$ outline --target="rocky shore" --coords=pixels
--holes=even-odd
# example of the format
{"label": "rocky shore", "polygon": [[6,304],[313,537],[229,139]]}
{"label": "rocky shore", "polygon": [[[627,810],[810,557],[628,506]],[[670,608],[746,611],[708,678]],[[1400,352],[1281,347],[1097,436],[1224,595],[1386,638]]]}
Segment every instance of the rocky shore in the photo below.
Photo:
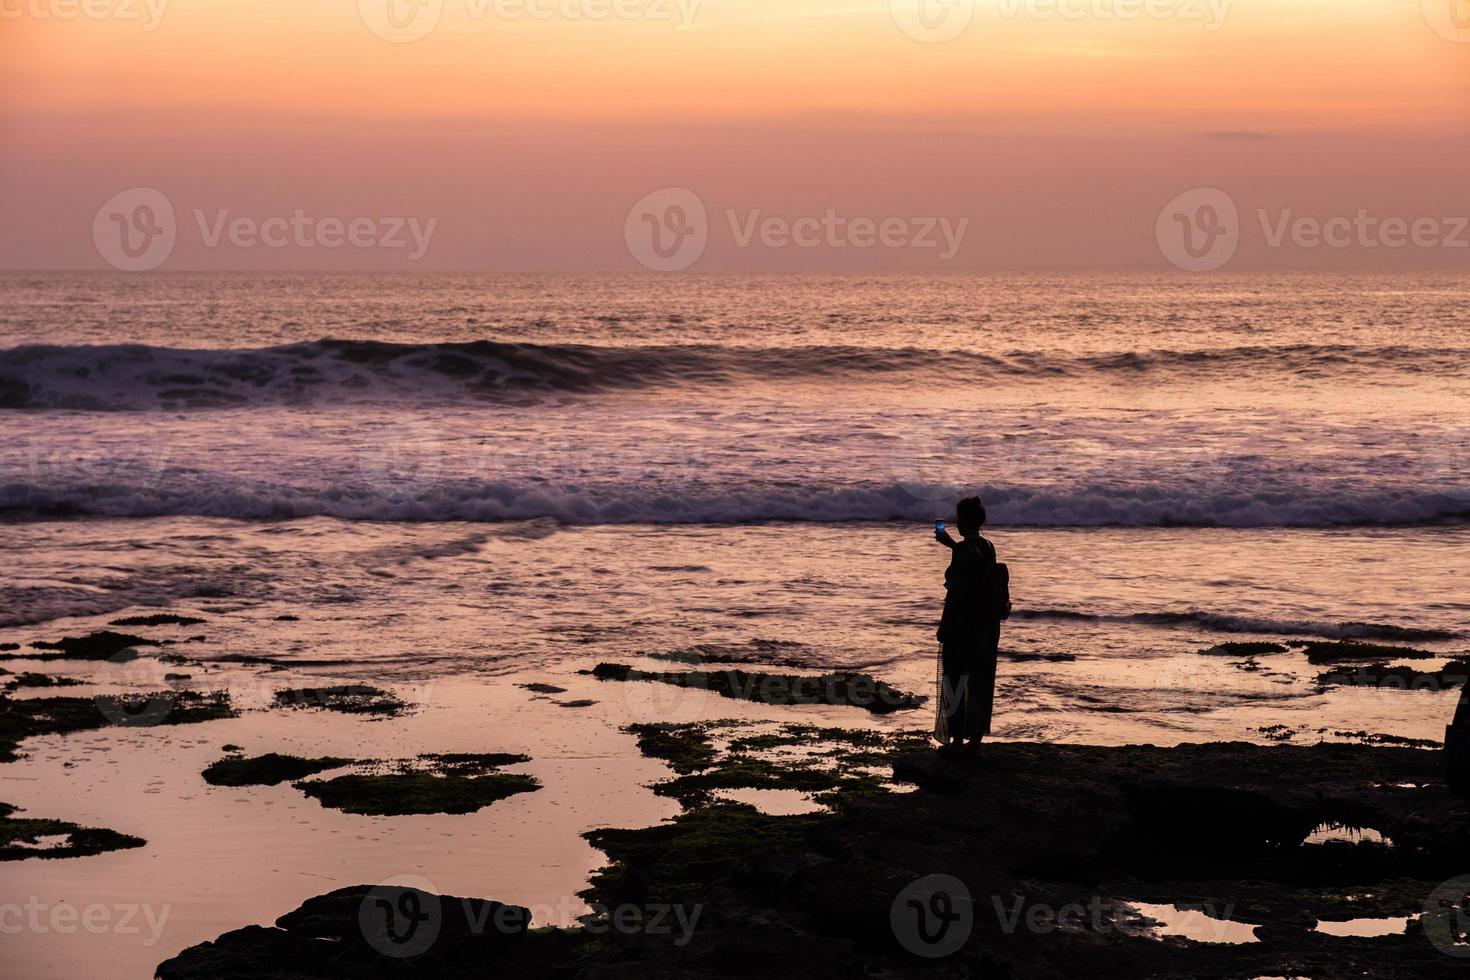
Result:
{"label": "rocky shore", "polygon": [[[892,777],[918,786],[914,792],[840,794],[829,812],[774,817],[738,803],[695,801],[674,821],[646,829],[598,831],[588,836],[610,859],[584,895],[597,912],[578,930],[530,930],[523,910],[407,889],[347,888],[313,899],[269,928],[248,927],[187,950],[158,967],[162,980],[212,977],[464,976],[729,977],[823,976],[1084,977],[1337,977],[1414,978],[1462,976],[1466,967],[1470,849],[1470,806],[1448,792],[1438,751],[1358,745],[1262,746],[1240,743],[1106,747],[995,743],[972,756],[948,757],[898,744],[887,747]],[[692,770],[720,768],[710,752],[676,753],[662,736],[648,742]],[[1194,939],[1175,934],[1160,907],[1194,911]]]}

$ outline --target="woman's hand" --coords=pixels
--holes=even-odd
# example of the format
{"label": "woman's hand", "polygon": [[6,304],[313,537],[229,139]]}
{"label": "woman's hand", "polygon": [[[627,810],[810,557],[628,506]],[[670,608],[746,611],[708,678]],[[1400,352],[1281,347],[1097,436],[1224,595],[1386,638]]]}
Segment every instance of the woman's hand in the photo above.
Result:
{"label": "woman's hand", "polygon": [[951,549],[955,547],[955,543],[949,535],[947,530],[935,530],[935,539],[940,543]]}

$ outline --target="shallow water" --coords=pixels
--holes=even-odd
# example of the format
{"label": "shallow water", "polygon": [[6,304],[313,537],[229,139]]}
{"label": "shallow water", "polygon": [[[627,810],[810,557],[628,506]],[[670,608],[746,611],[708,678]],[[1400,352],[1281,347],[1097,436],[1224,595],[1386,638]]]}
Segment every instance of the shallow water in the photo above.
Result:
{"label": "shallow water", "polygon": [[1181,909],[1169,904],[1135,903],[1131,904],[1146,916],[1161,924],[1150,928],[1150,934],[1156,937],[1177,937],[1197,942],[1238,944],[1259,942],[1255,926],[1217,917],[1199,909]]}
{"label": "shallow water", "polygon": [[[851,707],[772,708],[657,684],[600,683],[578,672],[605,661],[669,669],[648,653],[688,649],[800,671],[862,668],[906,691],[930,693],[945,553],[930,531],[962,492],[983,490],[1018,612],[1004,629],[994,737],[1107,744],[1352,739],[1359,732],[1438,740],[1458,692],[1321,685],[1301,649],[1249,658],[1199,654],[1228,640],[1359,639],[1419,646],[1448,657],[1470,650],[1470,610],[1461,581],[1470,532],[1470,353],[1461,342],[1468,287],[1447,277],[836,277],[150,276],[0,274],[0,644],[80,635],[122,615],[164,608],[205,618],[201,626],[138,629],[206,662],[186,687],[229,688],[247,709],[302,680],[366,681],[399,690],[417,709],[391,723],[313,711],[261,711],[198,726],[110,730],[27,742],[28,759],[0,768],[0,798],[46,816],[145,836],[148,847],[87,858],[0,864],[0,891],[45,904],[167,911],[156,932],[31,930],[5,939],[5,958],[26,976],[143,975],[176,950],[248,923],[264,923],[333,887],[413,876],[441,892],[528,904],[541,922],[569,923],[582,908],[574,896],[602,858],[578,836],[592,827],[654,824],[677,809],[646,787],[668,773],[619,729],[630,722],[729,719],[926,729],[929,709],[875,716]],[[247,749],[389,759],[424,752],[525,751],[545,787],[464,816],[362,818],[325,810],[290,787],[211,789],[199,776],[229,742]],[[13,665],[95,681],[66,694],[158,689],[168,668],[149,656],[129,663]],[[806,809],[805,798],[744,795],[765,808]],[[568,690],[541,696],[516,685],[540,680]]]}

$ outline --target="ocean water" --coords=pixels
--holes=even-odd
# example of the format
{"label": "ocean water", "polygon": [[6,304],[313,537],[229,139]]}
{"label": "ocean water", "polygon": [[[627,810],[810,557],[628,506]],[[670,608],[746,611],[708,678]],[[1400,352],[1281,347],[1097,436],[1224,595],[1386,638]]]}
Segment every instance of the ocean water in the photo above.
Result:
{"label": "ocean water", "polygon": [[1001,730],[1016,736],[1103,740],[1249,736],[1284,712],[1413,737],[1437,737],[1446,707],[1412,692],[1319,691],[1302,660],[1275,671],[1242,671],[1196,651],[1226,638],[1370,638],[1460,653],[1470,641],[1470,608],[1461,585],[1470,535],[1470,345],[1464,339],[1470,284],[1448,276],[679,277],[6,274],[0,286],[0,525],[9,571],[0,584],[0,628],[20,641],[94,624],[122,609],[167,605],[227,612],[210,635],[220,654],[278,657],[307,670],[384,678],[531,670],[705,644],[811,667],[862,666],[919,686],[930,673],[945,554],[929,533],[963,493],[982,493],[1020,612],[1007,628]]}
{"label": "ocean water", "polygon": [[[678,809],[646,787],[668,773],[623,730],[629,722],[723,718],[905,729],[929,725],[927,709],[875,717],[848,706],[779,707],[726,700],[699,688],[598,681],[584,672],[603,661],[667,670],[671,649],[798,672],[860,667],[909,692],[931,691],[946,552],[931,537],[960,494],[983,493],[1018,611],[1003,632],[994,736],[1096,744],[1441,737],[1459,689],[1325,684],[1300,649],[1250,658],[1200,654],[1224,640],[1356,639],[1413,645],[1448,658],[1470,650],[1466,298],[1462,279],[1393,277],[436,277],[6,275],[0,284],[0,642],[21,644],[7,667],[75,677],[71,695],[229,689],[241,717],[193,725],[114,728],[27,740],[2,797],[27,813],[140,835],[148,846],[85,859],[7,862],[0,889],[32,901],[157,912],[157,931],[8,935],[5,962],[27,977],[142,976],[182,948],[276,917],[329,888],[409,877],[439,893],[488,896],[534,908],[537,924],[570,924],[585,909],[576,895],[604,859],[580,835],[593,827],[652,825]],[[423,752],[524,752],[545,788],[467,815],[374,818],[328,811],[290,787],[207,787],[198,775],[232,742],[247,751],[401,760]],[[104,628],[113,618],[159,609],[199,616],[203,625],[139,628],[189,658],[182,681],[154,656],[107,664],[25,660],[26,644]],[[393,721],[268,707],[279,689],[340,679],[391,687],[414,707]],[[518,686],[533,681],[566,689],[549,697]]]}

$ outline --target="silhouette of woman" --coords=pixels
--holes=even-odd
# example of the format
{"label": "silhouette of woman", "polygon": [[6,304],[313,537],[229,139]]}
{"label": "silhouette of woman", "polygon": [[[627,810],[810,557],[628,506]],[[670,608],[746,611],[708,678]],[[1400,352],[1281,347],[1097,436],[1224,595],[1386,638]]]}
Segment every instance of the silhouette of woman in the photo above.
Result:
{"label": "silhouette of woman", "polygon": [[998,565],[994,545],[979,533],[988,516],[979,497],[961,499],[956,509],[957,525],[963,540],[955,543],[944,530],[936,530],[936,539],[951,549],[951,561],[945,573],[946,599],[937,635],[941,646],[937,669],[935,738],[946,748],[977,747],[991,727],[1000,625],[1010,612],[1005,565]]}

